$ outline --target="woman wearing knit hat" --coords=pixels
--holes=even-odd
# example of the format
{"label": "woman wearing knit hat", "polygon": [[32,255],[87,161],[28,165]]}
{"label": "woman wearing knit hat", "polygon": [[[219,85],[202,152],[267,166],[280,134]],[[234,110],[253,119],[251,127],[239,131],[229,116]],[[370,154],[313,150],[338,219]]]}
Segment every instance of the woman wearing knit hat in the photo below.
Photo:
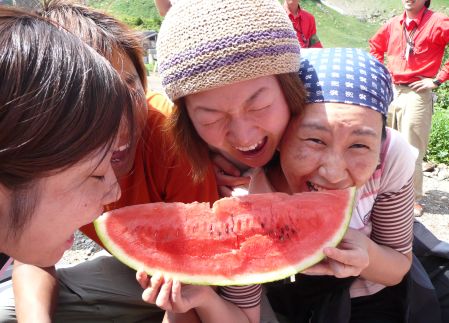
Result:
{"label": "woman wearing knit hat", "polygon": [[305,274],[324,275],[328,277],[312,277],[298,274],[294,284],[277,283],[267,284],[267,295],[273,308],[295,322],[309,322],[309,315],[313,312],[327,322],[385,322],[402,322],[405,313],[400,310],[405,300],[405,283],[400,283],[409,270],[412,261],[413,195],[412,177],[417,153],[398,132],[385,127],[387,109],[392,98],[391,78],[386,68],[373,57],[360,49],[330,49],[302,50],[300,74],[308,93],[304,114],[292,119],[280,145],[280,164],[272,165],[254,176],[249,192],[259,193],[272,190],[290,193],[342,189],[353,186],[357,187],[357,199],[349,229],[338,248],[325,248],[326,260],[307,270]]}
{"label": "woman wearing knit hat", "polygon": [[[165,91],[175,104],[170,126],[176,137],[176,148],[187,152],[191,159],[193,176],[200,180],[204,175],[210,151],[220,153],[238,167],[236,177],[249,168],[264,166],[272,160],[291,115],[299,115],[304,104],[305,93],[298,75],[300,47],[290,21],[278,1],[270,0],[180,0],[173,5],[165,17],[158,36],[158,55],[159,69]],[[239,291],[223,288],[219,292],[223,298],[208,292],[208,297],[200,300],[211,306],[217,305],[210,315],[214,315],[217,322],[259,321],[260,285],[254,290],[243,289]],[[145,300],[170,310],[182,312],[198,303],[198,297],[179,297],[180,287],[177,283],[163,284],[160,277],[153,277],[145,294]],[[188,286],[183,288],[183,292],[197,290],[202,287]],[[204,319],[204,309],[202,305],[196,312]],[[253,298],[238,301],[245,293]],[[236,180],[224,183],[233,186]],[[171,302],[176,298],[182,302]],[[178,297],[170,297],[170,292]],[[236,303],[239,307],[233,306],[231,302]],[[248,182],[246,177],[241,183]],[[141,284],[146,286],[142,277]]]}

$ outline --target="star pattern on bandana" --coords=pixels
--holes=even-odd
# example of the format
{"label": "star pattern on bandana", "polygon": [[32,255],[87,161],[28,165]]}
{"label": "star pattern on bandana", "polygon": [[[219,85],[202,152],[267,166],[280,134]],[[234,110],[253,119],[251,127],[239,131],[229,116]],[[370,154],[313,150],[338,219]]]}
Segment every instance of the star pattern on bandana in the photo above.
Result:
{"label": "star pattern on bandana", "polygon": [[391,77],[387,69],[383,65],[367,52],[361,49],[351,48],[326,48],[324,49],[304,49],[301,53],[301,61],[300,76],[308,93],[308,102],[332,102],[354,104],[368,107],[386,115],[388,107],[393,97]]}

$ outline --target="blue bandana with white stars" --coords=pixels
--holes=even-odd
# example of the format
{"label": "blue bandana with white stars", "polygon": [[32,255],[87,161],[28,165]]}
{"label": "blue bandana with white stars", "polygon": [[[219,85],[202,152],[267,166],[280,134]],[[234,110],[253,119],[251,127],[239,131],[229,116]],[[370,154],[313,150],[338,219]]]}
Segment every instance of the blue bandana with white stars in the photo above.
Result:
{"label": "blue bandana with white stars", "polygon": [[386,67],[371,55],[362,49],[350,48],[326,48],[322,49],[301,49],[301,65],[299,74],[307,91],[307,103],[330,102],[352,104],[367,107],[379,112],[385,116],[387,115],[388,107],[392,100],[393,96],[392,83],[390,75]]}

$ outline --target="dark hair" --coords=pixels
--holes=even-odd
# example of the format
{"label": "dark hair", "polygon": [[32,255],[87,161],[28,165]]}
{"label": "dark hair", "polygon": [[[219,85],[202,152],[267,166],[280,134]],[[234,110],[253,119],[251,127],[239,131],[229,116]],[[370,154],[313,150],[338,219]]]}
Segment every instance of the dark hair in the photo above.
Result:
{"label": "dark hair", "polygon": [[115,71],[106,60],[76,37],[64,30],[59,29],[46,19],[33,14],[9,7],[0,6],[0,186],[5,187],[12,199],[8,217],[11,231],[16,234],[21,230],[32,215],[38,197],[33,189],[39,179],[63,170],[73,165],[97,150],[110,147],[118,131],[123,116],[134,131],[134,118],[130,93]]}
{"label": "dark hair", "polygon": [[[196,131],[188,115],[184,98],[180,98],[174,102],[175,106],[174,110],[167,120],[167,127],[168,131],[172,132],[175,138],[175,151],[182,153],[187,155],[192,166],[192,174],[195,182],[199,182],[204,178],[208,165],[208,155],[209,151],[208,146]],[[302,113],[305,104],[306,92],[297,72],[275,75],[280,85],[289,108],[292,117]]]}
{"label": "dark hair", "polygon": [[80,38],[110,61],[114,50],[118,50],[129,56],[135,67],[139,76],[141,82],[145,91],[147,84],[146,68],[143,59],[143,42],[141,34],[131,29],[126,25],[115,18],[109,15],[69,0],[44,0],[42,7],[36,12],[40,15],[50,19]]}
{"label": "dark hair", "polygon": [[425,7],[428,8],[430,7],[430,4],[431,0],[427,0],[424,4]]}

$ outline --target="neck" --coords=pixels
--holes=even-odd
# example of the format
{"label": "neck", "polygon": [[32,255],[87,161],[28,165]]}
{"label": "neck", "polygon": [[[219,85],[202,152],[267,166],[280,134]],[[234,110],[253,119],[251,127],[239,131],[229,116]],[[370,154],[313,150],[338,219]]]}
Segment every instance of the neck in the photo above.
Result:
{"label": "neck", "polygon": [[291,191],[288,185],[287,181],[279,164],[277,164],[267,169],[266,174],[267,177],[271,185],[272,185],[276,192],[282,192],[291,194]]}

